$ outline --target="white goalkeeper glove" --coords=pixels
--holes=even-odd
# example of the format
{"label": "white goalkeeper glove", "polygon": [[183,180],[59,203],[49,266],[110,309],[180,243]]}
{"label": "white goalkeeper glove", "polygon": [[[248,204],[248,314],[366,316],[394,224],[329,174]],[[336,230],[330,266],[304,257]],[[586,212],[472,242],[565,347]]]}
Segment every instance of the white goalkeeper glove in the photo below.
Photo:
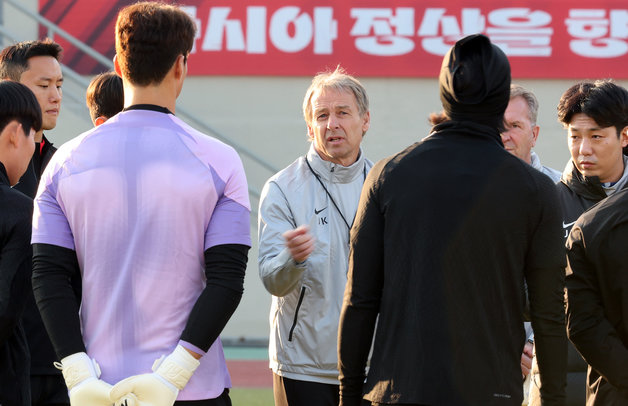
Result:
{"label": "white goalkeeper glove", "polygon": [[84,352],[79,352],[66,357],[61,360],[61,363],[55,362],[55,367],[61,370],[65,380],[69,393],[71,406],[111,406],[113,402],[110,401],[109,393],[112,387],[111,385],[99,379],[101,373],[99,365]]}
{"label": "white goalkeeper glove", "polygon": [[200,363],[197,359],[192,356],[184,347],[178,345],[172,353],[166,357],[162,357],[155,361],[152,368],[154,372],[130,377],[123,380],[114,385],[109,394],[110,398],[116,405],[139,406],[172,406],[177,398],[179,391],[183,389]]}

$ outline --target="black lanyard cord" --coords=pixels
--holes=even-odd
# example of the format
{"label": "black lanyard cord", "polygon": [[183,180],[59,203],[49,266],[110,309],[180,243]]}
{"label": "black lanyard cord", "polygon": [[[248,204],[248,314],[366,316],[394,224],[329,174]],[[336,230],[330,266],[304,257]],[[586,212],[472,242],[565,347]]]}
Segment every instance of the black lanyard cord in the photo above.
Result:
{"label": "black lanyard cord", "polygon": [[[337,204],[328,190],[325,185],[320,178],[320,176],[314,171],[307,158],[305,155],[305,161],[308,167],[312,173],[316,178],[325,191],[327,195],[338,212],[346,225],[349,231],[351,228],[355,219],[355,214],[350,226],[348,222]],[[365,162],[363,173],[364,178],[363,183],[366,178],[366,164]]]}

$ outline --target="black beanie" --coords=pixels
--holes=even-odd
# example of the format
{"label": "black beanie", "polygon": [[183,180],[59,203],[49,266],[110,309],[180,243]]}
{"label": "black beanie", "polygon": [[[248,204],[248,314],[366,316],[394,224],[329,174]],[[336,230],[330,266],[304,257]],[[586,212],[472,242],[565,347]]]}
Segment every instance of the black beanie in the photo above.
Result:
{"label": "black beanie", "polygon": [[503,126],[503,118],[510,96],[511,75],[509,62],[503,51],[490,42],[489,38],[480,34],[474,34],[457,41],[444,57],[439,77],[440,95],[443,107],[449,118],[455,121],[471,121],[493,127],[501,130]]}

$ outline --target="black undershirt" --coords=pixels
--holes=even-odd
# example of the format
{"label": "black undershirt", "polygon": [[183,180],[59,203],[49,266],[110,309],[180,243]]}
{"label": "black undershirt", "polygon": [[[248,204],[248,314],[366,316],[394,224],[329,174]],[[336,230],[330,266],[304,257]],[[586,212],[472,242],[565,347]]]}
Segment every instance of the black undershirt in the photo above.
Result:
{"label": "black undershirt", "polygon": [[174,113],[169,110],[169,109],[165,107],[152,104],[137,104],[126,107],[122,110],[123,112],[133,110],[146,110],[160,112],[166,114],[170,114],[174,115]]}

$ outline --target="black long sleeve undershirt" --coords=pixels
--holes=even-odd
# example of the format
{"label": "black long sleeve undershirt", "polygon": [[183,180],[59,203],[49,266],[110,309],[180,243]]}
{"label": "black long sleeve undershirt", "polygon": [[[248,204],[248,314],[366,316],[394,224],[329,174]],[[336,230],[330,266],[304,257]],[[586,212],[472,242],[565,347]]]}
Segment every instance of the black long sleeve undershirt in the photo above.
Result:
{"label": "black long sleeve undershirt", "polygon": [[86,352],[81,333],[79,314],[79,302],[76,297],[71,281],[75,278],[81,278],[77,257],[75,251],[67,248],[48,244],[33,244],[33,273],[32,277],[33,293],[43,321],[56,353],[60,359],[77,352]]}
{"label": "black long sleeve undershirt", "polygon": [[[80,271],[75,251],[54,245],[44,244],[33,244],[33,287],[35,298],[45,325],[59,359],[78,352],[85,352],[85,346],[81,335],[79,315],[79,302],[76,297],[71,282],[71,278],[80,278]],[[212,247],[205,251],[205,268],[207,283],[191,312],[181,339],[194,345],[206,352],[218,336],[237,307],[242,296],[244,279],[249,247],[238,244],[226,244]]]}
{"label": "black long sleeve undershirt", "polygon": [[206,352],[217,338],[236,309],[243,294],[243,287],[249,247],[244,245],[236,244],[226,244],[212,247],[205,251],[205,269],[207,281],[206,286],[193,308],[181,337],[182,340],[190,343]]}

